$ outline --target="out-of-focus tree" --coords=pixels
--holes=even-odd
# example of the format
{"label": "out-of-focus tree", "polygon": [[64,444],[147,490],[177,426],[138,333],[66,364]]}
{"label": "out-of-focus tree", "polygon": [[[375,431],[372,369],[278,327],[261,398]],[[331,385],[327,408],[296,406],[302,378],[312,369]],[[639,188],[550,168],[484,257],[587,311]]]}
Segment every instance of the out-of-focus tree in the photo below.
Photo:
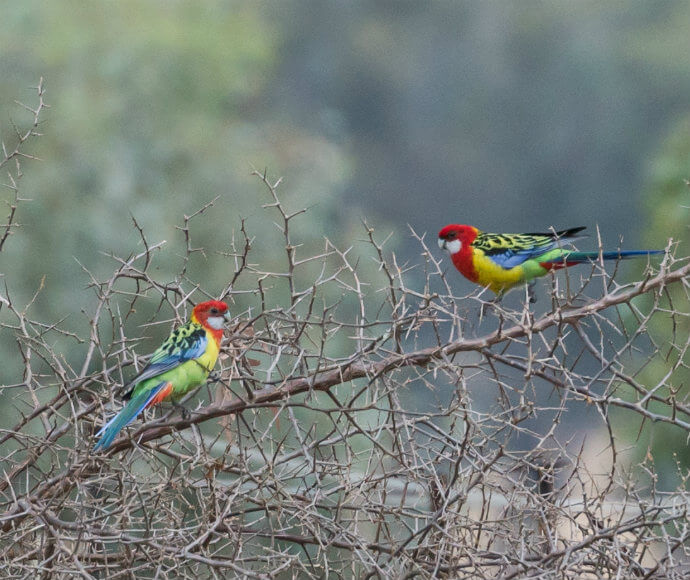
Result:
{"label": "out-of-focus tree", "polygon": [[352,143],[357,171],[348,184],[345,195],[354,203],[375,191],[370,210],[392,216],[395,222],[411,222],[419,231],[435,231],[448,219],[483,225],[486,229],[528,231],[537,227],[601,224],[607,243],[617,243],[620,235],[633,244],[639,214],[635,203],[621,202],[639,189],[644,156],[654,147],[662,127],[686,105],[690,72],[686,55],[690,11],[685,3],[657,2],[625,6],[608,3],[523,2],[437,3],[430,5],[408,2],[333,6],[310,1],[283,4],[285,47],[277,70],[285,89],[278,97],[292,109],[304,125],[316,128],[345,127]]}
{"label": "out-of-focus tree", "polygon": [[[649,164],[649,171],[644,193],[644,209],[648,219],[642,239],[651,247],[661,247],[670,237],[673,241],[672,251],[679,257],[690,256],[690,182],[690,115],[677,121],[659,147],[658,153]],[[639,378],[649,391],[667,396],[674,395],[680,404],[690,396],[690,379],[688,349],[690,341],[690,302],[687,285],[666,288],[658,298],[668,311],[674,310],[684,312],[685,316],[672,320],[661,318],[650,324],[649,331],[663,356],[651,358]],[[626,420],[619,425],[623,436],[634,442],[634,460],[639,461],[649,460],[654,463],[662,485],[667,488],[677,485],[683,477],[682,473],[690,463],[686,433],[663,423],[639,422]],[[642,308],[649,307],[654,298],[646,296]],[[650,408],[660,409],[657,404],[649,401]],[[634,325],[637,321],[627,320]]]}
{"label": "out-of-focus tree", "polygon": [[[361,217],[339,211],[338,193],[349,170],[348,156],[341,146],[301,129],[266,111],[263,94],[268,90],[281,33],[258,5],[235,3],[147,3],[127,2],[95,4],[72,2],[57,4],[29,1],[17,7],[3,7],[0,19],[0,106],[8,113],[19,89],[44,75],[51,111],[42,119],[46,135],[33,152],[42,159],[21,185],[32,201],[21,208],[19,229],[4,257],[3,271],[22,271],[21,278],[14,277],[10,291],[19,302],[29,300],[43,280],[50,293],[40,292],[32,308],[53,320],[68,317],[67,327],[75,330],[89,324],[80,311],[90,311],[84,290],[92,274],[98,279],[114,266],[107,254],[128,255],[142,248],[132,216],[154,243],[167,240],[166,251],[155,256],[157,267],[172,277],[178,273],[188,243],[180,229],[184,218],[217,197],[217,201],[206,212],[203,228],[190,221],[191,245],[205,248],[191,259],[185,272],[191,282],[203,279],[207,291],[220,291],[231,275],[220,255],[229,251],[233,235],[238,235],[242,217],[265,266],[276,265],[275,248],[283,245],[279,231],[261,213],[257,200],[271,202],[250,172],[267,166],[278,175],[289,170],[287,189],[296,193],[287,200],[294,209],[311,206],[313,236],[345,239]],[[21,109],[13,118],[2,116],[1,135],[12,136],[11,120],[22,126]],[[154,340],[161,339],[166,330],[151,328]],[[77,361],[79,350],[70,350]]]}

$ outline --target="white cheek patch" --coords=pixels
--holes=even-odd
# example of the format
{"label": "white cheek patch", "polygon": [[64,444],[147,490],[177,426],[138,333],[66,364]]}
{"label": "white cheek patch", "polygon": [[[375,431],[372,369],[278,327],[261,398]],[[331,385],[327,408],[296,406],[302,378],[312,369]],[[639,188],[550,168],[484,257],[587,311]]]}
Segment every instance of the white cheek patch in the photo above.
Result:
{"label": "white cheek patch", "polygon": [[220,316],[207,317],[207,322],[210,327],[216,330],[219,330],[223,328],[225,321],[225,317]]}
{"label": "white cheek patch", "polygon": [[462,241],[456,239],[451,241],[446,242],[445,248],[450,254],[454,254],[460,251],[462,247]]}

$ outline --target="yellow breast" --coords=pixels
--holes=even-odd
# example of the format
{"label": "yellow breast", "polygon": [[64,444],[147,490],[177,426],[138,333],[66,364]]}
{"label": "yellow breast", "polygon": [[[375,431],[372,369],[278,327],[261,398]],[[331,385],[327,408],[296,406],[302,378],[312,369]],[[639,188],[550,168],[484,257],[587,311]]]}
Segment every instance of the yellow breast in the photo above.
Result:
{"label": "yellow breast", "polygon": [[497,294],[501,293],[524,281],[522,267],[518,266],[508,269],[502,267],[486,256],[482,250],[473,248],[473,258],[475,270],[477,274],[477,283],[490,289]]}
{"label": "yellow breast", "polygon": [[206,332],[208,344],[206,350],[196,361],[210,372],[214,367],[217,361],[219,354],[219,346],[211,333],[207,330]]}

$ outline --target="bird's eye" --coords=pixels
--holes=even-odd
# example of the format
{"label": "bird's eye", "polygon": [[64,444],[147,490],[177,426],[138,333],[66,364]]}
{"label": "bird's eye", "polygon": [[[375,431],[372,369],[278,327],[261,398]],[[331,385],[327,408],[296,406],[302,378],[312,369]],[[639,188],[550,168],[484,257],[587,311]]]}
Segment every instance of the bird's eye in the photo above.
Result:
{"label": "bird's eye", "polygon": [[454,232],[450,232],[447,237],[450,239],[454,239],[456,237],[456,233]]}
{"label": "bird's eye", "polygon": [[218,314],[218,309],[214,307],[215,308],[211,308],[210,313],[213,314]]}

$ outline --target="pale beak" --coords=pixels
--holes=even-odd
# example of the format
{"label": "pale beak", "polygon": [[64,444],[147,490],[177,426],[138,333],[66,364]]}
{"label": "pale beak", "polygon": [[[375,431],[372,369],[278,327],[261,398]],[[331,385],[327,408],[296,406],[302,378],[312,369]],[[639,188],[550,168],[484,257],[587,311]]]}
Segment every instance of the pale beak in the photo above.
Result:
{"label": "pale beak", "polygon": [[232,319],[232,317],[230,312],[229,310],[224,313],[223,317],[227,323],[228,322]]}
{"label": "pale beak", "polygon": [[438,245],[441,250],[445,250],[446,248],[446,240],[442,238],[438,238],[437,243],[438,241]]}

